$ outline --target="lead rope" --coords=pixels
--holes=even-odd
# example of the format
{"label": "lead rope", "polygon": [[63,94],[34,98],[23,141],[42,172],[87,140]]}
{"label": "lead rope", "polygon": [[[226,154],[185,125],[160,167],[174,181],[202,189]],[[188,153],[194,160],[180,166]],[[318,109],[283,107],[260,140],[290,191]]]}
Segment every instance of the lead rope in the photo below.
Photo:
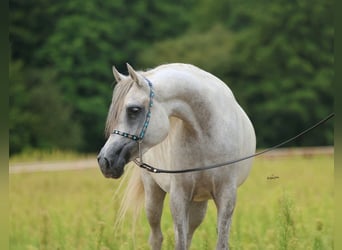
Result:
{"label": "lead rope", "polygon": [[291,142],[315,129],[335,116],[335,113],[331,113],[330,115],[318,122],[312,126],[291,138],[288,139],[274,146],[254,154],[234,160],[218,164],[211,165],[209,166],[192,168],[180,170],[168,170],[156,168],[142,161],[142,154],[140,146],[141,142],[137,142],[139,143],[138,148],[139,146],[139,155],[140,161],[136,160],[133,161],[140,167],[150,172],[157,173],[164,173],[175,174],[193,172],[207,170],[225,166],[242,161],[261,155],[267,153],[276,149],[290,142]]}

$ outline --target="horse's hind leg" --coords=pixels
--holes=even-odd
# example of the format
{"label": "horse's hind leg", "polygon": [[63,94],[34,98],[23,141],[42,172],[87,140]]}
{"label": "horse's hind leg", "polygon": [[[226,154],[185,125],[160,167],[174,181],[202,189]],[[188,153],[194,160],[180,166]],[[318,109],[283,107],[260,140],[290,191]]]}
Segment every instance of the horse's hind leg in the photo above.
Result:
{"label": "horse's hind leg", "polygon": [[233,213],[236,202],[236,187],[230,186],[224,186],[217,192],[215,194],[214,200],[217,207],[217,227],[218,237],[216,249],[219,250],[228,250],[229,248],[228,242],[229,236],[230,227]]}
{"label": "horse's hind leg", "polygon": [[205,216],[207,208],[207,201],[202,201],[204,202],[192,202],[190,203],[189,212],[189,224],[187,242],[187,249],[190,249],[190,245],[192,240],[193,235],[196,229],[202,222]]}
{"label": "horse's hind leg", "polygon": [[151,230],[149,240],[150,245],[152,250],[160,250],[162,245],[163,237],[161,229],[161,219],[165,194],[166,194],[154,181],[151,177],[147,175],[143,177],[145,193],[145,206],[147,218],[150,225]]}

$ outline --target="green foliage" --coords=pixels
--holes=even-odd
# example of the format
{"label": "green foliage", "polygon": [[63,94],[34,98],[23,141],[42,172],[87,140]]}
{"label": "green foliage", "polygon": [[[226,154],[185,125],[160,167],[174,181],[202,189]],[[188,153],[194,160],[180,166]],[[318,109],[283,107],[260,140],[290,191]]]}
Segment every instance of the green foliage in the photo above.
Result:
{"label": "green foliage", "polygon": [[[334,68],[333,45],[334,33],[332,16],[332,1],[288,1],[267,2],[259,1],[249,1],[242,3],[235,1],[220,1],[216,2],[201,0],[202,4],[198,6],[194,13],[194,20],[198,21],[198,26],[190,32],[179,37],[159,42],[141,53],[139,58],[142,65],[153,65],[165,62],[179,61],[191,63],[201,67],[224,80],[232,89],[238,100],[251,118],[256,130],[258,147],[267,147],[278,143],[297,134],[324,117],[333,111],[333,84]],[[307,137],[296,141],[293,145],[324,145],[333,143],[333,125],[332,121]],[[227,10],[227,15],[219,14]]]}
{"label": "green foliage", "polygon": [[58,86],[54,85],[54,71],[37,72],[31,69],[28,74],[22,67],[22,63],[18,61],[10,63],[10,108],[9,116],[10,126],[10,154],[17,153],[23,149],[34,148],[51,148],[71,149],[76,148],[81,142],[78,125],[77,123],[72,123],[71,110],[67,104],[63,100]]}
{"label": "green foliage", "polygon": [[[165,62],[183,62],[192,63],[218,76],[230,86],[255,125],[259,147],[267,146],[293,135],[332,111],[333,105],[332,83],[333,79],[333,45],[334,32],[332,14],[333,0],[324,1],[314,0],[290,1],[282,0],[270,2],[264,0],[252,1],[224,0],[212,1],[208,0],[116,1],[79,1],[10,0],[10,33],[12,78],[21,79],[10,85],[11,153],[19,152],[26,148],[66,147],[86,151],[97,151],[103,143],[103,129],[112,93],[111,84],[113,80],[110,66],[115,65],[121,72],[126,73],[125,63],[129,62],[136,67],[149,68]],[[324,145],[333,143],[332,123],[301,141],[296,145]],[[62,120],[62,124],[71,128],[56,128],[55,120]],[[57,111],[52,115],[48,115],[47,109]],[[43,105],[37,101],[46,98]],[[46,134],[55,129],[55,135]],[[38,124],[45,124],[45,128],[40,128]],[[26,134],[21,133],[25,126]],[[38,133],[45,137],[40,139]]]}
{"label": "green foliage", "polygon": [[[279,1],[278,4],[271,4],[267,6],[267,15],[262,15],[261,12],[265,13],[265,9],[259,10],[259,15],[255,15],[253,25],[240,32],[236,36],[235,46],[231,54],[231,63],[228,67],[228,81],[235,85],[234,87],[247,111],[251,116],[257,131],[259,145],[264,146],[274,144],[282,138],[288,138],[301,131],[310,124],[321,119],[333,110],[333,45],[334,33],[332,15],[332,1],[321,2],[317,1]],[[296,145],[320,145],[332,143],[332,122],[328,125],[316,131],[304,140],[296,142]]]}
{"label": "green foliage", "polygon": [[214,25],[210,30],[200,33],[194,32],[190,32],[180,38],[165,40],[154,44],[154,46],[141,52],[138,58],[140,63],[144,65],[158,66],[157,65],[169,62],[181,62],[188,63],[190,62],[216,75],[222,75],[227,70],[224,65],[229,64],[229,56],[232,46],[232,34],[221,25]]}
{"label": "green foliage", "polygon": [[[12,46],[12,59],[20,60],[25,67],[29,65],[28,73],[41,74],[47,76],[53,69],[54,79],[41,79],[44,85],[46,80],[61,89],[57,92],[52,88],[46,92],[47,99],[50,92],[61,95],[60,102],[66,102],[71,108],[72,119],[69,120],[69,125],[80,124],[77,133],[82,139],[82,143],[78,144],[77,149],[84,151],[97,151],[103,143],[103,132],[107,111],[110,103],[112,91],[111,86],[113,79],[110,66],[117,65],[119,69],[128,61],[134,64],[134,59],[139,51],[155,40],[178,34],[187,28],[187,16],[176,14],[186,9],[188,5],[186,1],[181,1],[176,5],[171,1],[105,1],[100,3],[96,1],[60,1],[53,3],[45,1],[26,1],[10,0],[10,7],[11,12],[10,21],[10,38]],[[55,144],[56,140],[49,140],[44,143],[33,143],[28,139],[24,139],[13,130],[11,136],[11,144],[15,144],[15,152],[19,151],[26,147],[45,147],[49,144],[54,144],[58,148],[62,142]],[[59,113],[50,116],[50,118],[37,116],[38,123],[48,122],[53,123]],[[64,135],[55,130],[53,135],[58,138],[64,138]],[[20,81],[20,88],[28,90],[25,85],[29,83],[25,81]],[[11,99],[13,110],[17,104],[17,99]],[[30,112],[31,107],[25,106],[25,112]],[[46,129],[52,131],[53,127],[47,124]],[[35,95],[43,95],[41,91]],[[49,102],[43,106],[48,108]],[[166,20],[160,23],[159,19]],[[172,17],[172,22],[167,21]],[[17,120],[17,115],[12,117]],[[20,123],[25,124],[26,120]]]}

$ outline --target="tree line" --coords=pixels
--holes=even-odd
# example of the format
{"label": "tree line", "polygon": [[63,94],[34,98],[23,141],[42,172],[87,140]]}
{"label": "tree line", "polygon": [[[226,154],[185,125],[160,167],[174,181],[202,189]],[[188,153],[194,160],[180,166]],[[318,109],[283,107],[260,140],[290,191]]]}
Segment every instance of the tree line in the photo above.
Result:
{"label": "tree line", "polygon": [[[10,155],[32,148],[46,149],[53,148],[67,149],[85,152],[96,152],[104,142],[104,125],[114,85],[111,66],[115,65],[121,72],[126,73],[125,65],[127,61],[136,68],[144,69],[170,62],[182,62],[195,64],[221,78],[233,91],[238,101],[250,116],[256,130],[258,147],[270,146],[297,133],[322,118],[333,110],[334,44],[333,1],[303,0],[279,0],[270,2],[263,0],[216,0],[163,0],[159,1],[145,0],[88,1],[10,0],[10,99]],[[296,146],[328,145],[333,143],[333,126],[331,122],[292,144]]]}

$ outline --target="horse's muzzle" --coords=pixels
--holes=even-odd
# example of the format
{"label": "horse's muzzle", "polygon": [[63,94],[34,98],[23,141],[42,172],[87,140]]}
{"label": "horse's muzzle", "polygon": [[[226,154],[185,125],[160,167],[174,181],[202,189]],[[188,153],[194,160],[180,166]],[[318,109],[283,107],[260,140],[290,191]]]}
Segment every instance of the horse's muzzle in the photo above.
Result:
{"label": "horse's muzzle", "polygon": [[[130,161],[131,151],[134,150],[136,144],[131,142],[125,144],[121,147],[115,149],[115,147],[111,148],[111,150],[106,150],[102,149],[97,157],[98,163],[103,174],[106,178],[120,178],[124,172],[124,168],[126,164]],[[110,153],[104,153],[106,152],[112,152]]]}
{"label": "horse's muzzle", "polygon": [[125,163],[124,162],[123,166],[116,166],[114,167],[110,160],[105,157],[100,156],[99,155],[97,159],[100,167],[101,171],[106,178],[114,178],[116,179],[121,177],[124,171],[124,167]]}

